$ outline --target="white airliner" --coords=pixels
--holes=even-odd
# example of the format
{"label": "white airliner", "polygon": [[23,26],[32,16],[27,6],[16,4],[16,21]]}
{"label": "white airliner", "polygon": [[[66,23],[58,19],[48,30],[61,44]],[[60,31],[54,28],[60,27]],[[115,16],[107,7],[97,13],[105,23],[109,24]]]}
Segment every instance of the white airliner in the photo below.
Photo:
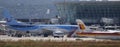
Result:
{"label": "white airliner", "polygon": [[78,25],[50,25],[42,24],[40,25],[28,24],[16,21],[9,13],[7,9],[4,9],[4,14],[3,12],[4,16],[5,20],[6,18],[6,22],[5,22],[8,27],[15,30],[22,31],[29,31],[33,30],[31,31],[36,30],[40,30],[45,29],[55,31],[57,29],[58,31],[58,29],[62,31],[64,30],[65,31],[70,32],[76,30],[78,27]]}
{"label": "white airliner", "polygon": [[84,23],[83,24],[82,20],[78,19],[79,20],[76,20],[78,25],[79,25],[81,30],[83,30],[81,32],[77,32],[75,33],[79,36],[91,37],[95,38],[108,39],[120,39],[120,30],[112,30],[100,31],[86,31],[86,27]]}

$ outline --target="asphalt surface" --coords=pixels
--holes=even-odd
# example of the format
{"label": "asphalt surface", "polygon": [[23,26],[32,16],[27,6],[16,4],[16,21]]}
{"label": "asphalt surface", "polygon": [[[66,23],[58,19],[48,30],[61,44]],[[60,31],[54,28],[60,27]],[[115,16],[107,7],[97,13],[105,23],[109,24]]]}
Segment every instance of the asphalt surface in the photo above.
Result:
{"label": "asphalt surface", "polygon": [[35,36],[27,37],[12,37],[5,35],[0,35],[0,40],[7,41],[9,40],[12,41],[25,40],[35,40],[48,41],[92,41],[90,40],[95,41],[104,41],[104,39],[100,39],[90,38],[69,38],[65,37],[61,38],[55,38],[51,36],[47,37],[39,37],[41,36],[33,37]]}

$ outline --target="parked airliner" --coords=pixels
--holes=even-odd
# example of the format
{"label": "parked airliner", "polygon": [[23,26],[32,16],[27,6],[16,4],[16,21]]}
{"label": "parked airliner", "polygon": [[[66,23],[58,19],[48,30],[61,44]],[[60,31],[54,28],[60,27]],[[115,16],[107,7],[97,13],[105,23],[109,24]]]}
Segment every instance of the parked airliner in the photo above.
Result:
{"label": "parked airliner", "polygon": [[4,9],[4,14],[3,12],[4,17],[6,20],[6,24],[9,28],[20,31],[27,31],[40,30],[45,29],[55,31],[56,29],[59,30],[57,29],[64,31],[62,30],[70,32],[77,29],[79,27],[76,25],[54,25],[46,24],[36,25],[32,24],[28,24],[21,22],[19,22],[16,20],[10,15],[8,10],[6,9]]}
{"label": "parked airliner", "polygon": [[77,21],[76,19],[77,23],[82,31],[81,32],[77,32],[75,33],[79,36],[90,37],[96,38],[107,39],[120,39],[120,30],[117,30],[113,29],[115,30],[110,30],[111,28],[109,30],[103,31],[95,31],[97,30],[90,31],[86,31],[86,27],[84,23],[83,24],[82,20],[78,19]]}

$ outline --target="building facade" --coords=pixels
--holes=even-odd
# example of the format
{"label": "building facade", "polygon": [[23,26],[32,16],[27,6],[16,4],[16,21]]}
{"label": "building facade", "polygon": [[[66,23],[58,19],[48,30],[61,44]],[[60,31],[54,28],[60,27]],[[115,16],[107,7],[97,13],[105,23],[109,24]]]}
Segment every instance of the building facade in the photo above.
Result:
{"label": "building facade", "polygon": [[[90,25],[94,24],[98,24],[102,25],[106,23],[113,24],[115,24],[120,25],[120,1],[82,1],[78,2],[62,2],[56,3],[57,10],[59,11],[59,15],[65,19],[64,23],[65,22],[70,22],[71,24],[75,24],[75,22],[76,24],[75,19],[80,19],[84,21],[86,23],[84,24]],[[109,20],[104,20],[107,19]],[[111,22],[108,22],[109,21]]]}

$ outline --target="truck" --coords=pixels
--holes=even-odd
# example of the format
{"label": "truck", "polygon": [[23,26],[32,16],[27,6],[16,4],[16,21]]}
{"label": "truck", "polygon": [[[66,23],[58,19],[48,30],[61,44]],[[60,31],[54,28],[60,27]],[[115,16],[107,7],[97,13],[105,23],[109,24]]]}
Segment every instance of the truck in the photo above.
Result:
{"label": "truck", "polygon": [[64,32],[57,30],[53,32],[53,36],[59,38],[60,37],[64,37]]}

